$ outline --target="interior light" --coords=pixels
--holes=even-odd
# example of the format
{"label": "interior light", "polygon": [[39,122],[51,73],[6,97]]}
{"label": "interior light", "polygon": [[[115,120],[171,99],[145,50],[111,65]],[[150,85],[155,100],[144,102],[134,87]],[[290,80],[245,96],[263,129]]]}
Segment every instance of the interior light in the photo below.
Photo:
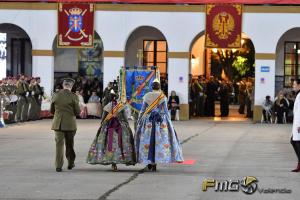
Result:
{"label": "interior light", "polygon": [[213,48],[212,51],[213,53],[217,53],[218,51],[218,49],[217,48]]}

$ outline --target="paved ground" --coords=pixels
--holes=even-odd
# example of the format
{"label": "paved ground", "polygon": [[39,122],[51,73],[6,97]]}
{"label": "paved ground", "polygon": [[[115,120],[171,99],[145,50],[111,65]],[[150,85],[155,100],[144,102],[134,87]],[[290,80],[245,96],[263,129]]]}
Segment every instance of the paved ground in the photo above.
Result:
{"label": "paved ground", "polygon": [[[229,122],[202,120],[194,120],[183,122],[175,122],[175,126],[182,142],[185,160],[196,160],[195,165],[183,165],[175,164],[163,166],[158,166],[158,171],[154,173],[143,170],[144,166],[138,165],[131,167],[119,166],[120,172],[111,172],[109,166],[92,166],[85,163],[85,158],[98,126],[98,120],[80,120],[75,142],[77,155],[76,168],[71,171],[65,170],[61,173],[56,173],[53,165],[54,155],[54,136],[50,130],[50,120],[45,120],[36,122],[30,122],[20,125],[14,125],[0,130],[0,199],[78,199],[139,200],[158,199],[166,200],[170,199],[174,200],[231,199],[299,199],[300,191],[300,173],[294,173],[288,172],[296,165],[296,158],[289,142],[291,125],[253,124],[249,122]],[[201,190],[203,180],[207,178],[214,178],[218,180],[235,179],[241,179],[246,176],[255,176],[259,180],[257,188],[292,189],[292,194],[260,194],[258,191],[251,195],[247,195],[242,192],[215,192],[213,188],[208,188],[207,193]]]}

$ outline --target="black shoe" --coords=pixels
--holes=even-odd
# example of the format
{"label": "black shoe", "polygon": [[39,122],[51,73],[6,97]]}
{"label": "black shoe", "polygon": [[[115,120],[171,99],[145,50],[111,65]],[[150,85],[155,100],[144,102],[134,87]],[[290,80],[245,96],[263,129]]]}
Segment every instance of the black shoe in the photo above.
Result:
{"label": "black shoe", "polygon": [[68,166],[68,170],[72,170],[75,166],[75,164],[70,165]]}
{"label": "black shoe", "polygon": [[62,168],[56,168],[56,172],[62,172]]}
{"label": "black shoe", "polygon": [[112,164],[112,166],[111,167],[114,172],[117,172],[118,170],[118,169],[116,164]]}
{"label": "black shoe", "polygon": [[152,171],[155,172],[156,172],[156,164],[153,164],[152,167]]}
{"label": "black shoe", "polygon": [[148,170],[151,170],[152,169],[152,165],[150,164],[147,165]]}

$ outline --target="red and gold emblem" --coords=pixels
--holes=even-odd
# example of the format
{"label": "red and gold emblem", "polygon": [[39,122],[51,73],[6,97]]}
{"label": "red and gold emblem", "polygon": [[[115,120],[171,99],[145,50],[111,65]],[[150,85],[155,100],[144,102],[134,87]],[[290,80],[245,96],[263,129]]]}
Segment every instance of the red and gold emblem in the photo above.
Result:
{"label": "red and gold emblem", "polygon": [[233,4],[235,5],[223,4],[218,5],[212,4],[206,5],[206,34],[205,46],[209,48],[241,48],[241,39],[242,5]]}
{"label": "red and gold emblem", "polygon": [[67,48],[65,47],[80,48],[84,48],[93,47],[94,31],[94,4],[87,4],[69,3],[65,4],[61,3],[58,6],[58,47]]}

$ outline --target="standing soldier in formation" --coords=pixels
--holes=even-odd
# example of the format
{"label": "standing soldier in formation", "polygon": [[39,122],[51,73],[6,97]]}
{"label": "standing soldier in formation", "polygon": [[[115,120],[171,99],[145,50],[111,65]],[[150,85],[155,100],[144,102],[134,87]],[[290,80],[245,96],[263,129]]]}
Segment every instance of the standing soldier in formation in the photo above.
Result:
{"label": "standing soldier in formation", "polygon": [[4,119],[4,115],[3,117],[4,112],[4,108],[9,104],[9,99],[6,94],[6,91],[4,90],[5,86],[1,81],[0,83],[0,128],[1,128],[5,126]]}
{"label": "standing soldier in formation", "polygon": [[36,80],[36,82],[34,86],[34,97],[37,104],[37,110],[35,118],[36,120],[40,119],[41,108],[43,96],[44,96],[44,92],[42,87],[40,85],[40,77],[37,77]]}
{"label": "standing soldier in formation", "polygon": [[1,81],[0,79],[0,94],[4,93],[3,88],[4,88],[3,83],[2,79]]}
{"label": "standing soldier in formation", "polygon": [[10,111],[9,118],[8,116],[7,123],[11,123],[15,122],[15,117],[17,109],[17,96],[15,94],[16,90],[16,86],[14,85],[13,80],[12,78],[8,78],[6,88],[6,94],[9,98],[10,101],[6,107],[6,110]]}
{"label": "standing soldier in formation", "polygon": [[[40,80],[39,78],[27,78],[23,75],[19,77],[19,80],[13,77],[8,77],[1,80],[0,90],[5,96],[7,101],[6,103],[5,110],[8,115],[5,119],[5,123],[11,123],[30,120],[35,120],[40,119],[40,115],[41,107],[43,92],[43,88],[39,86]],[[26,81],[30,79],[30,85]]]}
{"label": "standing soldier in formation", "polygon": [[27,97],[29,94],[27,84],[25,80],[25,79],[24,75],[21,75],[17,83],[16,93],[18,96],[16,120],[17,122],[21,121],[22,122],[26,120],[27,119],[28,111],[28,102]]}
{"label": "standing soldier in formation", "polygon": [[66,145],[66,157],[68,161],[68,169],[70,170],[75,167],[74,163],[76,156],[74,149],[74,137],[76,133],[77,127],[76,122],[76,118],[80,113],[79,101],[77,96],[72,92],[72,88],[75,82],[72,78],[66,78],[63,82],[63,89],[58,92],[54,94],[51,104],[50,111],[54,115],[52,124],[52,128],[55,132],[56,149],[56,153],[55,164],[57,172],[61,172],[63,166],[64,160],[63,155],[64,157],[64,141]]}
{"label": "standing soldier in formation", "polygon": [[28,119],[31,120],[36,120],[36,113],[38,112],[37,105],[38,107],[36,100],[34,96],[35,94],[34,88],[36,83],[34,78],[30,80],[29,89],[29,94],[27,98],[29,103]]}
{"label": "standing soldier in formation", "polygon": [[196,107],[196,116],[204,117],[204,108],[205,98],[204,94],[205,94],[204,88],[200,83],[198,80],[195,80],[193,85],[194,97],[194,104]]}
{"label": "standing soldier in formation", "polygon": [[24,120],[22,121],[28,121],[29,114],[28,116],[29,110],[29,104],[30,106],[29,98],[30,100],[29,96],[30,94],[29,87],[29,77],[25,76],[23,77],[25,77],[24,80],[25,80],[24,83],[24,87],[26,91],[26,105],[25,103],[24,108],[22,112],[22,116]]}

